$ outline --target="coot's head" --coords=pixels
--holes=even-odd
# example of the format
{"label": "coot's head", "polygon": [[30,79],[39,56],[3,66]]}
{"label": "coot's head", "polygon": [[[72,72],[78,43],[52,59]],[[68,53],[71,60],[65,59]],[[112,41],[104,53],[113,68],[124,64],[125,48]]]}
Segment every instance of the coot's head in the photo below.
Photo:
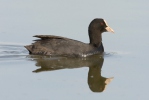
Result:
{"label": "coot's head", "polygon": [[106,32],[110,32],[114,33],[114,30],[108,26],[107,22],[103,19],[101,18],[97,18],[93,20],[92,21],[89,26],[89,31],[97,31],[101,33]]}
{"label": "coot's head", "polygon": [[93,20],[90,24],[88,29],[90,41],[90,44],[94,46],[95,47],[99,47],[101,44],[102,38],[101,34],[104,32],[110,32],[114,33],[114,30],[108,26],[108,25],[105,20],[100,18],[97,18]]}

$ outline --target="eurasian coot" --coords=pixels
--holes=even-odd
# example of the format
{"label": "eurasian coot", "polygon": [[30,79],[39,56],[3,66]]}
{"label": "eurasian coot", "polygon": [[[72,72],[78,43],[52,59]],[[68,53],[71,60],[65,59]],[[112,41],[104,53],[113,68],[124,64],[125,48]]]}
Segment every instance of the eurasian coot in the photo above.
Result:
{"label": "eurasian coot", "polygon": [[35,40],[36,42],[30,45],[24,47],[29,51],[30,54],[41,55],[59,56],[63,56],[80,57],[84,57],[95,54],[104,52],[104,48],[102,44],[102,33],[105,32],[113,32],[114,34],[114,30],[108,26],[108,25],[105,20],[100,18],[95,18],[97,19],[92,20],[90,24],[89,23],[88,31],[90,42],[91,43],[85,43],[75,40],[63,37],[50,35],[37,35],[33,36],[41,39]]}

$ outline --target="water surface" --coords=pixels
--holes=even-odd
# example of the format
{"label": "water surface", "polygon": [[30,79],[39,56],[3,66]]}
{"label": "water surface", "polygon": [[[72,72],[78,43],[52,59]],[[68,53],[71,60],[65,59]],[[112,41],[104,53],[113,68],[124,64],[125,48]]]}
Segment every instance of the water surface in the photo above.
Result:
{"label": "water surface", "polygon": [[[85,1],[81,0],[70,1],[66,0],[62,1],[42,1],[28,0],[24,1],[12,0],[1,0],[0,3],[0,44],[0,99],[3,100],[57,100],[61,99],[64,100],[97,100],[101,99],[108,100],[110,99],[115,100],[148,100],[148,85],[149,83],[148,78],[149,62],[148,58],[149,54],[148,25],[148,17],[149,1],[136,1],[132,0],[126,1],[101,1],[97,0],[91,1]],[[105,51],[104,55],[97,55],[87,58],[76,58],[58,57],[34,56],[28,55],[28,51],[23,46],[31,43],[35,38],[31,37],[37,34],[56,35],[74,39],[88,43],[88,25],[93,18],[104,18],[111,27],[115,30],[115,34],[107,33],[102,34]]]}

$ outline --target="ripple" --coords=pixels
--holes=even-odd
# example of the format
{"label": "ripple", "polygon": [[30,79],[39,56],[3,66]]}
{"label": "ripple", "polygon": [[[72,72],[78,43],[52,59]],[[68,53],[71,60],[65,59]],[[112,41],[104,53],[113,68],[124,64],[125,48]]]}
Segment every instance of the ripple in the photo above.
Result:
{"label": "ripple", "polygon": [[118,53],[114,52],[104,52],[104,56],[110,56]]}
{"label": "ripple", "polygon": [[28,51],[23,47],[25,46],[19,45],[8,45],[0,44],[0,58],[1,60],[5,60],[8,59],[6,60],[10,59],[14,59],[12,60],[17,59],[25,58],[26,56],[27,54],[28,56]]}
{"label": "ripple", "polygon": [[115,56],[128,55],[131,53],[129,52],[117,51],[113,52],[104,52],[104,56],[107,57],[111,56]]}

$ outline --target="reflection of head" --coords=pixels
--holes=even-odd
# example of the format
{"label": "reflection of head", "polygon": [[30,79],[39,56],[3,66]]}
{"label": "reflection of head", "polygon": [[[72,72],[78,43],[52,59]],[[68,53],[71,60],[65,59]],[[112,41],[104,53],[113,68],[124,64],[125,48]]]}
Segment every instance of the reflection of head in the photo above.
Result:
{"label": "reflection of head", "polygon": [[[91,91],[96,92],[103,92],[108,84],[111,82],[113,78],[107,78],[101,77],[101,78],[96,80],[96,77],[94,80],[93,78],[89,80],[91,81],[88,81],[89,87],[91,90]],[[108,83],[107,82],[108,80]]]}
{"label": "reflection of head", "polygon": [[96,92],[101,92],[105,90],[106,85],[110,83],[113,78],[106,78],[101,76],[101,68],[103,63],[103,59],[101,62],[101,59],[99,64],[98,62],[98,65],[90,66],[89,68],[88,77],[88,81],[89,89],[90,87],[91,91]]}

